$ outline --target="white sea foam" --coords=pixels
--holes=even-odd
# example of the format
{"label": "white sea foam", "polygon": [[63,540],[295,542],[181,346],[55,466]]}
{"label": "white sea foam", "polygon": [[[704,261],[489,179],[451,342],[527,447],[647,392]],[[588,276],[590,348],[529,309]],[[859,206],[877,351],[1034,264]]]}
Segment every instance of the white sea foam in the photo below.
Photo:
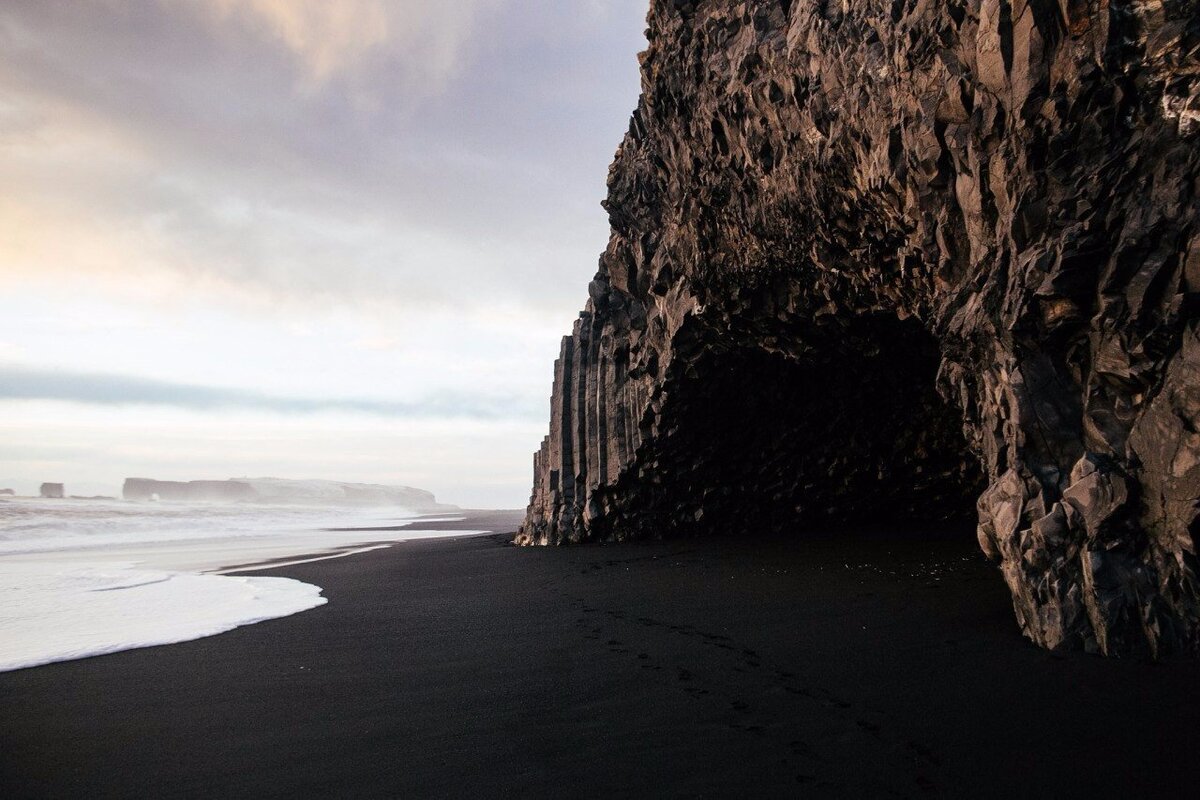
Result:
{"label": "white sea foam", "polygon": [[74,564],[67,562],[23,562],[10,564],[0,561],[0,630],[4,644],[0,648],[0,670],[10,670],[141,647],[174,643],[218,634],[234,628],[307,610],[326,603],[319,587],[286,578],[230,576],[137,569],[132,563]]}
{"label": "white sea foam", "polygon": [[[20,500],[0,501],[0,671],[199,638],[317,607],[327,602],[319,587],[291,579],[238,575],[249,565],[283,565],[345,555],[402,540],[464,535],[473,531],[431,531],[410,527],[419,520],[401,510],[140,503]],[[370,528],[374,530],[338,531],[329,528]]]}

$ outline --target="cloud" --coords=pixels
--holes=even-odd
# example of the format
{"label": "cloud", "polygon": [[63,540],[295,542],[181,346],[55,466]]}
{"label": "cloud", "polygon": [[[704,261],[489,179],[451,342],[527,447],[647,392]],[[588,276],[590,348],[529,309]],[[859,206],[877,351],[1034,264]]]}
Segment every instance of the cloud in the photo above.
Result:
{"label": "cloud", "polygon": [[[165,464],[211,448],[211,463],[237,457],[323,465],[341,447],[337,474],[391,481],[386,471],[401,463],[429,465],[428,485],[460,486],[481,462],[495,465],[487,480],[518,496],[527,492],[527,458],[544,432],[547,390],[560,339],[581,306],[609,232],[602,208],[607,168],[637,100],[644,0],[5,0],[0,3],[0,186],[0,368],[0,388],[3,461],[20,437],[34,446],[56,430],[64,443],[94,435],[93,454],[54,466],[65,475],[118,475],[108,458],[131,435],[140,445],[122,470],[154,455]],[[207,440],[241,416],[250,430],[279,425],[289,434],[260,449]],[[379,430],[419,431],[420,445],[380,439]],[[177,427],[206,433],[176,448],[167,436]],[[352,445],[341,439],[347,426],[365,431]],[[327,429],[320,445],[309,435]]]}
{"label": "cloud", "polygon": [[0,11],[0,179],[6,187],[0,227],[20,229],[20,251],[0,243],[0,270],[31,280],[57,280],[64,275],[103,275],[115,293],[147,285],[328,303],[360,304],[364,296],[399,307],[478,308],[502,293],[538,312],[577,307],[608,235],[602,200],[606,168],[637,97],[636,60],[644,1],[563,3],[552,0],[465,0],[455,3],[298,0],[144,0],[82,4],[48,0],[11,0]]}
{"label": "cloud", "polygon": [[537,419],[542,416],[541,402],[512,395],[497,396],[441,392],[411,401],[394,401],[366,398],[322,397],[317,398],[276,396],[239,389],[195,385],[118,375],[41,369],[9,365],[0,367],[0,400],[55,400],[102,406],[165,406],[198,411],[233,410],[265,411],[286,414],[311,414],[325,412],[339,412],[409,419],[463,419],[486,420]]}
{"label": "cloud", "polygon": [[[335,72],[351,67],[388,39],[390,22],[385,4],[374,0],[341,0],[331,3],[320,0],[211,0],[206,4],[186,3],[197,10],[206,10],[223,23],[235,21],[258,27],[257,22],[271,38],[275,38],[300,57],[315,79],[323,79]],[[176,5],[187,6],[177,0]]]}
{"label": "cloud", "polygon": [[390,63],[401,68],[402,76],[411,88],[424,84],[425,91],[436,91],[464,65],[463,49],[478,23],[500,4],[497,0],[457,0],[452,3],[370,0],[239,0],[159,0],[178,14],[194,13],[217,27],[237,26],[269,43],[277,43],[296,56],[306,77],[318,84],[336,76],[354,72],[385,52],[391,53]]}

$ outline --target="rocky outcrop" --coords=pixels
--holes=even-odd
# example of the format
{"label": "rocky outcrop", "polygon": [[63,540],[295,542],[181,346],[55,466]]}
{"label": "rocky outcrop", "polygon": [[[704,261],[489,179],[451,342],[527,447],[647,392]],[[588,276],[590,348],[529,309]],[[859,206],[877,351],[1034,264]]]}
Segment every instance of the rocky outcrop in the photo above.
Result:
{"label": "rocky outcrop", "polygon": [[201,480],[184,482],[159,480],[140,478],[128,478],[124,481],[122,493],[123,499],[134,501],[163,500],[167,501],[232,502],[247,501],[257,499],[257,494],[248,483],[242,481],[226,480]]}
{"label": "rocky outcrop", "polygon": [[1200,640],[1196,550],[1200,488],[1200,12],[1194,0],[861,0],[653,0],[642,68],[643,93],[608,177],[612,236],[582,312],[555,365],[550,434],[535,457],[533,495],[519,541],[546,543],[867,522],[929,521],[975,516],[981,549],[1000,566],[1024,633],[1047,648],[1082,647],[1108,653],[1198,651]]}
{"label": "rocky outcrop", "polygon": [[410,487],[351,483],[321,480],[299,480],[268,478],[249,478],[225,480],[163,481],[141,478],[126,478],[123,488],[123,499],[138,501],[157,500],[195,502],[242,502],[384,506],[395,506],[417,513],[433,513],[459,510],[456,506],[438,503],[431,492]]}
{"label": "rocky outcrop", "polygon": [[64,486],[62,483],[48,483],[42,483],[39,490],[39,494],[41,498],[58,499],[63,499],[65,495]]}

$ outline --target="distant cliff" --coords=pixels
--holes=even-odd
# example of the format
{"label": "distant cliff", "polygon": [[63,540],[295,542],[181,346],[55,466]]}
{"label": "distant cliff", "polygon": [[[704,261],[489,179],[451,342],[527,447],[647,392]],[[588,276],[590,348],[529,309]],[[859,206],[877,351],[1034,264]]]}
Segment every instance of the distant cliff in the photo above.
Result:
{"label": "distant cliff", "polygon": [[270,478],[218,480],[201,480],[185,482],[163,481],[141,478],[126,478],[123,488],[123,499],[143,501],[154,499],[172,501],[215,502],[314,503],[399,506],[414,512],[425,513],[457,510],[456,506],[438,503],[432,493],[417,488],[314,480],[291,480]]}
{"label": "distant cliff", "polygon": [[1194,0],[854,0],[653,0],[642,68],[643,95],[608,175],[611,238],[583,311],[555,363],[550,432],[535,458],[533,493],[520,541],[540,543],[974,517],[982,550],[1001,567],[1024,633],[1044,647],[1083,647],[1109,653],[1200,650],[1196,547],[1200,483],[1200,13]]}

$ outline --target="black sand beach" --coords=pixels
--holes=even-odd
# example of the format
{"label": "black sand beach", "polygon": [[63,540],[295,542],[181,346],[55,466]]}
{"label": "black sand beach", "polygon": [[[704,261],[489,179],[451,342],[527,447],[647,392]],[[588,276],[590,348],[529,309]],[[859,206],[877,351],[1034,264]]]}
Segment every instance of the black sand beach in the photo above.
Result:
{"label": "black sand beach", "polygon": [[[983,561],[969,532],[899,540],[874,533],[754,543],[713,540],[546,549],[509,547],[503,535],[401,544],[388,549],[268,571],[321,585],[331,602],[318,609],[189,643],[133,651],[0,675],[0,793],[4,797],[826,796],[1141,797],[1191,794],[1200,778],[1193,733],[1200,728],[1200,665],[1186,661],[1156,664],[1041,652],[1019,636],[999,573]],[[514,517],[473,515],[464,526],[512,529]]]}

